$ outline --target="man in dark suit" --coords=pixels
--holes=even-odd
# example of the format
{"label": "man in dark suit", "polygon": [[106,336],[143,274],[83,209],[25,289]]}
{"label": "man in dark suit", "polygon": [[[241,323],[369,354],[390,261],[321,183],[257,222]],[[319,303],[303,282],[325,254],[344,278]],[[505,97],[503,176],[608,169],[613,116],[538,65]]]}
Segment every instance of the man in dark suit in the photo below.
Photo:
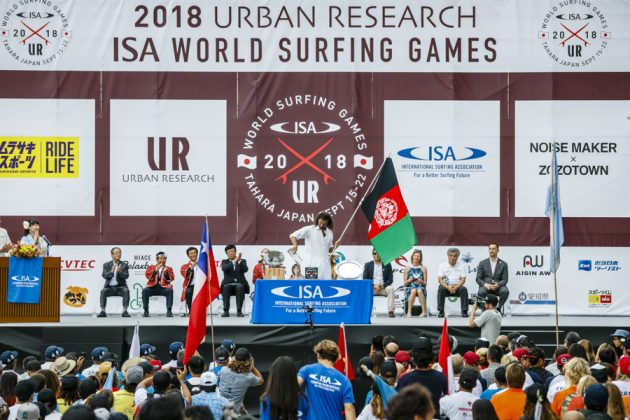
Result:
{"label": "man in dark suit", "polygon": [[478,296],[484,298],[489,294],[496,295],[499,299],[499,305],[497,309],[501,311],[509,296],[509,291],[506,286],[508,281],[508,266],[506,262],[498,258],[499,245],[493,242],[489,246],[489,258],[482,260],[477,267],[476,280],[479,286]]}
{"label": "man in dark suit", "polygon": [[224,278],[221,284],[221,290],[224,310],[221,317],[229,317],[230,299],[231,294],[236,296],[237,312],[237,317],[243,317],[242,308],[244,300],[245,294],[250,292],[249,285],[244,275],[248,270],[246,260],[241,259],[241,253],[237,253],[235,245],[229,245],[225,246],[225,251],[228,258],[222,260],[221,264]]}
{"label": "man in dark suit", "polygon": [[393,281],[393,274],[392,267],[390,263],[383,265],[381,258],[377,251],[374,248],[372,252],[373,260],[364,264],[363,279],[371,279],[373,283],[373,295],[378,296],[387,296],[388,314],[389,317],[394,317],[394,289],[392,285]]}
{"label": "man in dark suit", "polygon": [[127,311],[130,299],[130,293],[126,281],[129,277],[127,261],[121,261],[121,249],[115,246],[111,251],[112,260],[103,264],[103,271],[102,276],[105,280],[105,284],[100,294],[100,303],[101,311],[97,317],[106,317],[106,308],[107,298],[111,296],[121,296],[123,299],[123,317],[130,317]]}

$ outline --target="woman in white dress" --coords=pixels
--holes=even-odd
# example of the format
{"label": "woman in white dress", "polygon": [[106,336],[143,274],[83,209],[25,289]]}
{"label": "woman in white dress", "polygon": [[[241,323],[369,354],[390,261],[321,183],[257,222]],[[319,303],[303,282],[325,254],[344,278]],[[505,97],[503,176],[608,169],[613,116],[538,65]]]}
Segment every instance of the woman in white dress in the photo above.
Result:
{"label": "woman in white dress", "polygon": [[49,256],[49,244],[40,233],[40,229],[39,222],[34,219],[28,219],[23,222],[24,236],[20,240],[20,245],[32,245],[39,250],[42,256]]}
{"label": "woman in white dress", "polygon": [[[322,212],[317,215],[315,224],[301,228],[291,234],[290,238],[292,245],[290,252],[292,255],[296,255],[298,248],[298,240],[304,239],[306,250],[303,257],[301,266],[304,267],[304,273],[305,277],[309,277],[309,273],[312,273],[315,268],[317,272],[316,279],[332,279],[330,260],[330,253],[333,249],[333,222],[331,217],[328,213]],[[335,246],[339,245],[335,242]]]}

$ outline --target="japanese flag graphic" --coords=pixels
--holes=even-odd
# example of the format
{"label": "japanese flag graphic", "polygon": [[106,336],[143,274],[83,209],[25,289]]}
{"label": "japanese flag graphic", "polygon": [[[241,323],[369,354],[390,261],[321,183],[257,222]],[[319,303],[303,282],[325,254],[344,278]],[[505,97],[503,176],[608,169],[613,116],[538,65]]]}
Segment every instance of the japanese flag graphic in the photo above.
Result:
{"label": "japanese flag graphic", "polygon": [[257,165],[257,157],[255,156],[250,156],[243,154],[239,154],[237,158],[237,167],[244,167],[248,169],[256,169]]}
{"label": "japanese flag graphic", "polygon": [[373,168],[373,157],[368,156],[364,156],[360,154],[355,154],[354,157],[354,168],[358,167],[363,168],[370,170]]}

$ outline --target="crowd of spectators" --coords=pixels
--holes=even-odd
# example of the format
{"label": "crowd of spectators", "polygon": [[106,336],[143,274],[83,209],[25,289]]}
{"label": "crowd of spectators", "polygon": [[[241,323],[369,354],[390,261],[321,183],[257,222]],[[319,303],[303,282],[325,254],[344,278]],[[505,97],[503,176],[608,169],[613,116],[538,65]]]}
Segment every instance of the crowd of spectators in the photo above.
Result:
{"label": "crowd of spectators", "polygon": [[[486,420],[627,419],[630,412],[630,332],[616,329],[608,343],[597,346],[573,332],[566,334],[565,340],[550,357],[527,336],[517,333],[498,336],[494,342],[481,338],[476,341],[474,350],[458,352],[457,340],[450,335],[448,342],[449,355],[446,372],[437,361],[437,350],[441,344],[424,335],[417,336],[406,350],[394,336],[375,336],[365,356],[355,364],[352,376],[339,369],[340,351],[335,341],[322,340],[312,348],[316,362],[299,367],[289,356],[276,357],[265,379],[255,366],[254,357],[246,347],[238,347],[232,340],[225,340],[206,359],[197,353],[184,365],[184,344],[176,341],[169,346],[170,360],[163,363],[155,355],[156,347],[149,344],[140,345],[140,356],[123,361],[106,347],[96,347],[88,354],[69,352],[54,344],[45,349],[42,360],[32,356],[21,358],[17,351],[9,350],[0,354],[0,420],[64,419],[69,420],[237,419],[242,418],[281,419],[357,419],[368,420],[481,419]],[[248,413],[243,400],[254,387],[262,387],[259,408]]]}

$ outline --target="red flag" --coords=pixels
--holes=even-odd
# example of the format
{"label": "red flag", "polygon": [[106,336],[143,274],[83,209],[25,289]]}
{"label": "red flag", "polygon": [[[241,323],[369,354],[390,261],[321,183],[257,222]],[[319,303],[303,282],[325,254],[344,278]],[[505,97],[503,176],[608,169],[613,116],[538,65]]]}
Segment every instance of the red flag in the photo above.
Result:
{"label": "red flag", "polygon": [[452,364],[450,357],[451,351],[449,344],[448,327],[447,322],[447,318],[444,318],[443,329],[442,329],[439,352],[438,361],[444,375],[445,375],[447,383],[447,393],[452,394],[454,390],[454,376]]}
{"label": "red flag", "polygon": [[185,346],[184,365],[186,365],[201,343],[205,342],[207,306],[220,295],[220,290],[215,262],[206,219],[203,230],[199,255],[198,264],[195,271],[195,282]]}
{"label": "red flag", "polygon": [[355,378],[354,373],[347,350],[345,328],[344,324],[342,323],[339,328],[338,345],[340,353],[340,357],[335,364],[335,368],[345,376],[352,382]]}

